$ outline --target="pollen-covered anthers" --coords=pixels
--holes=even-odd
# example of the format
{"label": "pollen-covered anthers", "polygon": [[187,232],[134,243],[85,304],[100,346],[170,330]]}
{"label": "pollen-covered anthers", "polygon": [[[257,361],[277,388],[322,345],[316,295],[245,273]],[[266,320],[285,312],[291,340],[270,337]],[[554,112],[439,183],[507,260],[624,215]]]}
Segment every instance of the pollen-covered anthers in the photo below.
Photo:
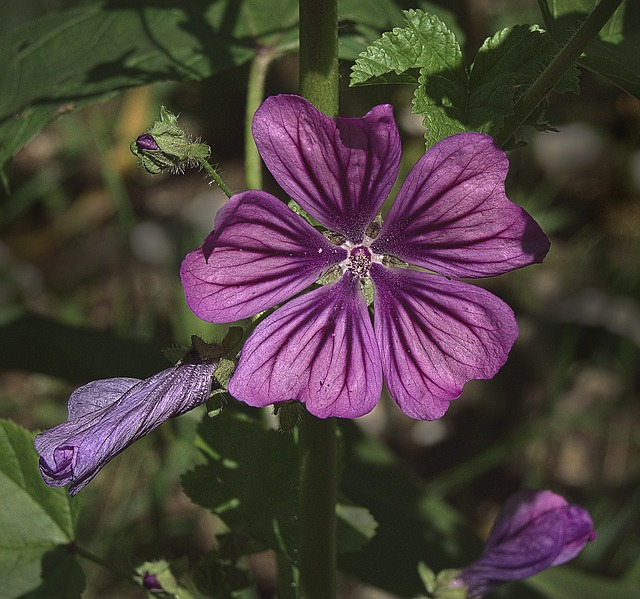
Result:
{"label": "pollen-covered anthers", "polygon": [[364,279],[368,277],[369,271],[373,260],[373,256],[371,252],[367,247],[361,246],[357,246],[350,249],[350,255],[342,264],[343,270],[344,272],[348,271],[359,278]]}
{"label": "pollen-covered anthers", "polygon": [[361,279],[367,277],[372,262],[370,252],[365,248],[356,248],[347,260],[347,269]]}

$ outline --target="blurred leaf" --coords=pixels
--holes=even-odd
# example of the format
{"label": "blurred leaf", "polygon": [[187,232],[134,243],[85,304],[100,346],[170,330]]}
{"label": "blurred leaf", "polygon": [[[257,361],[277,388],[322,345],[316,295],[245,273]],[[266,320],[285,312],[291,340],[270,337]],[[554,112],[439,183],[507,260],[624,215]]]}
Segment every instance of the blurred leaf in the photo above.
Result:
{"label": "blurred leaf", "polygon": [[366,508],[338,503],[336,507],[339,546],[338,553],[359,551],[369,541],[375,537],[376,531],[378,524]]}
{"label": "blurred leaf", "polygon": [[34,590],[20,596],[20,599],[80,599],[85,586],[85,575],[75,556],[70,552],[68,547],[60,546],[46,553],[42,559],[41,573],[42,583]]}
{"label": "blurred leaf", "polygon": [[[298,457],[293,435],[265,429],[258,421],[226,409],[216,418],[203,420],[200,427],[201,449],[209,461],[181,477],[185,491],[193,501],[209,509],[221,518],[234,534],[245,536],[259,543],[246,545],[253,551],[260,548],[271,548],[281,552],[293,562],[298,547]],[[366,509],[342,503],[337,508],[338,552],[358,551],[375,533],[375,521]]]}
{"label": "blurred leaf", "polygon": [[345,443],[344,473],[342,487],[345,494],[358,504],[366,506],[378,524],[375,537],[357,553],[345,554],[338,559],[341,569],[354,575],[360,580],[401,596],[414,596],[424,589],[416,567],[423,561],[433,570],[463,566],[477,557],[481,550],[481,543],[469,529],[462,517],[437,496],[427,496],[423,482],[401,467],[387,448],[380,443],[367,437],[350,421],[340,421]]}
{"label": "blurred leaf", "polygon": [[0,326],[0,332],[3,342],[0,346],[0,361],[2,368],[42,373],[78,383],[118,376],[144,378],[169,366],[169,362],[162,356],[160,344],[145,343],[119,338],[107,332],[70,326],[33,314],[27,314]]}
{"label": "blurred leaf", "polygon": [[[3,500],[0,515],[0,597],[14,598],[34,590],[40,585],[43,593],[32,596],[71,599],[79,596],[84,584],[75,559],[62,547],[71,544],[75,538],[76,503],[72,503],[65,489],[47,487],[41,478],[38,467],[38,456],[34,448],[32,434],[9,421],[0,421],[0,496]],[[58,589],[53,594],[45,595],[51,588]]]}
{"label": "blurred leaf", "polygon": [[566,566],[562,567],[551,568],[527,580],[525,584],[543,592],[543,596],[548,599],[565,599],[569,597],[578,597],[582,599],[630,599],[640,596],[637,586],[628,585],[624,583],[576,570]]}
{"label": "blurred leaf", "polygon": [[[406,26],[385,34],[362,54],[352,69],[351,84],[356,85],[380,83],[418,83],[412,111],[423,116],[426,129],[426,142],[427,148],[447,136],[464,131],[479,131],[497,135],[506,117],[512,114],[514,103],[558,52],[558,46],[553,38],[535,26],[519,26],[503,30],[487,40],[479,50],[472,68],[467,72],[459,45],[454,35],[436,16],[417,11],[405,11]],[[577,72],[574,67],[555,88],[557,92],[578,91]]]}
{"label": "blurred leaf", "polygon": [[158,3],[153,0],[114,0],[65,11],[54,12],[25,24],[6,34],[0,43],[0,166],[4,163],[38,131],[57,116],[87,104],[107,100],[116,90],[157,81],[202,79],[250,60],[255,52],[255,37],[277,33],[295,24],[297,18],[294,0],[279,0],[268,5],[256,0],[239,3],[229,0],[212,3],[206,0]]}
{"label": "blurred leaf", "polygon": [[[599,34],[597,38],[590,43],[578,64],[603,77],[626,92],[640,99],[640,3],[635,0],[625,0]],[[545,23],[551,34],[563,43],[567,40],[589,13],[595,3],[590,1],[580,0],[542,0],[540,2]]]}
{"label": "blurred leaf", "polygon": [[182,482],[186,493],[192,500],[216,513],[233,532],[245,535],[256,540],[264,546],[276,549],[292,558],[296,542],[297,494],[297,460],[292,437],[270,430],[264,430],[259,423],[242,414],[232,414],[230,410],[225,410],[216,419],[204,419],[199,429],[202,450],[209,462],[182,476]]}

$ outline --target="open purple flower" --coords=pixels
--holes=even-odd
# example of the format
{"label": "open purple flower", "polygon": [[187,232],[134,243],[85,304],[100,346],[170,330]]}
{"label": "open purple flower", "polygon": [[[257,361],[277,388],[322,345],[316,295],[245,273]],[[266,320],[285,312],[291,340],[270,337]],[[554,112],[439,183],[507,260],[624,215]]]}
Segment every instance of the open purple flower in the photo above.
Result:
{"label": "open purple flower", "polygon": [[467,588],[467,599],[480,599],[503,582],[524,579],[552,566],[562,564],[576,557],[588,542],[595,540],[596,536],[590,514],[580,506],[571,505],[562,497],[548,490],[523,490],[510,497],[501,510],[494,524],[482,554],[475,562],[463,569],[450,586]]}
{"label": "open purple flower", "polygon": [[[528,213],[507,199],[503,189],[509,161],[489,135],[468,132],[450,137],[433,146],[412,169],[379,231],[374,220],[398,175],[401,147],[391,105],[377,106],[362,118],[328,118],[300,96],[282,95],[268,98],[254,115],[253,134],[260,154],[278,183],[309,215],[335,233],[324,235],[275,197],[262,191],[247,191],[232,197],[216,216],[214,229],[202,247],[187,255],[180,271],[188,305],[203,320],[222,324],[251,316],[295,297],[261,322],[246,342],[228,389],[236,398],[256,407],[293,399],[302,401],[316,417],[358,417],[372,410],[380,396],[383,372],[390,394],[407,415],[428,420],[440,418],[468,380],[492,378],[503,364],[517,336],[517,325],[510,307],[489,292],[449,277],[473,278],[497,275],[543,260],[550,242]],[[339,280],[297,296],[333,267],[342,272]],[[362,289],[368,278],[374,285],[374,326]],[[398,268],[401,260],[420,268]]]}
{"label": "open purple flower", "polygon": [[47,484],[54,487],[69,485],[70,495],[75,495],[88,484],[106,463],[130,445],[159,426],[169,418],[183,414],[206,401],[210,393],[215,363],[185,363],[162,371],[145,380],[123,377],[93,381],[77,389],[68,400],[68,421],[36,436],[35,447],[40,456],[40,469],[42,477]]}

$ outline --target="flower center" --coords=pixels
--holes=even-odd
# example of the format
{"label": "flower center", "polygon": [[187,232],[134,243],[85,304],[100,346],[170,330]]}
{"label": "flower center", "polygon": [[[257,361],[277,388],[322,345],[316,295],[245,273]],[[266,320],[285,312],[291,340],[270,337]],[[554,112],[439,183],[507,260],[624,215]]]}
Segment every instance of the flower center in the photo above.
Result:
{"label": "flower center", "polygon": [[346,261],[345,270],[349,271],[354,275],[362,279],[367,278],[372,262],[372,254],[368,248],[363,246],[356,246],[350,250],[350,254]]}

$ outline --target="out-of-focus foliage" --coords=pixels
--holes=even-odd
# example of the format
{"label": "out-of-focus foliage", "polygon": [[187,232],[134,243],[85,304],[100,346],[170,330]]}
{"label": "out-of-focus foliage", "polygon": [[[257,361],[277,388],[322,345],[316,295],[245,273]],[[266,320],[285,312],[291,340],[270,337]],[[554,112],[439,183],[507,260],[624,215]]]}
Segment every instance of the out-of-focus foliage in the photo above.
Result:
{"label": "out-of-focus foliage", "polygon": [[[352,525],[342,532],[349,549],[340,555],[341,589],[367,597],[359,583],[377,586],[400,597],[416,597],[423,590],[416,564],[424,562],[433,569],[456,568],[476,559],[499,504],[520,486],[546,487],[584,505],[594,515],[598,539],[570,566],[549,571],[524,584],[510,584],[494,594],[505,599],[561,599],[580,588],[581,597],[633,598],[628,593],[640,585],[640,103],[590,72],[582,72],[579,95],[549,95],[546,119],[560,132],[529,137],[527,147],[510,153],[509,198],[524,206],[546,229],[554,245],[545,263],[492,281],[489,288],[515,308],[521,335],[504,369],[491,381],[472,383],[438,423],[413,422],[400,415],[389,401],[357,424],[344,423],[341,511]],[[224,337],[224,328],[195,320],[186,308],[177,277],[181,258],[210,232],[215,211],[225,200],[198,172],[152,177],[137,169],[128,145],[147,127],[163,102],[179,115],[183,126],[212,147],[213,160],[234,192],[244,190],[241,143],[248,66],[258,47],[293,48],[296,34],[294,2],[47,2],[48,13],[36,2],[19,3],[33,20],[11,33],[4,29],[0,45],[8,67],[23,53],[34,52],[28,63],[48,67],[20,81],[13,79],[0,92],[2,161],[36,133],[6,168],[11,194],[0,199],[0,414],[30,429],[42,429],[65,421],[67,399],[74,387],[94,378],[145,376],[168,366],[161,350],[173,344],[187,344],[192,332],[210,341]],[[189,593],[209,591],[204,571],[233,575],[238,555],[265,597],[274,592],[274,555],[227,532],[224,522],[194,503],[179,489],[185,471],[233,480],[234,462],[256,456],[257,477],[279,472],[279,501],[272,514],[290,513],[292,457],[262,455],[241,417],[236,429],[225,409],[219,419],[206,419],[204,409],[169,423],[113,461],[85,491],[77,525],[51,540],[49,520],[29,534],[40,535],[33,561],[25,564],[30,580],[12,588],[0,567],[0,592],[67,599],[79,595],[86,574],[86,597],[142,599],[143,593],[109,571],[67,552],[71,540],[122,570],[166,559],[180,584],[189,582]],[[466,85],[455,89],[468,104],[519,81],[516,68],[528,47],[504,41],[544,35],[519,25],[523,10],[541,23],[536,3],[341,1],[342,109],[344,114],[363,115],[372,105],[391,101],[402,129],[406,172],[424,151],[422,119],[411,112],[413,88],[404,85],[346,88],[352,62],[382,31],[404,26],[400,8],[436,13],[459,47],[454,61]],[[0,533],[2,556],[27,555],[3,544],[20,524],[16,510],[37,510],[37,458],[29,436],[9,423],[3,452],[3,483],[11,492]],[[629,44],[636,34],[630,1],[581,60],[581,65],[607,76],[592,48],[605,48],[624,83],[633,82],[638,54]],[[590,2],[540,2],[549,8],[544,23],[559,44]],[[273,63],[267,93],[296,92],[295,62],[288,54]],[[38,53],[25,32],[54,22],[67,37],[40,40],[46,55]],[[226,517],[234,524],[242,512],[220,486],[201,502],[218,511],[225,497],[230,500]],[[63,490],[43,489],[61,504],[49,513],[74,511]],[[88,19],[94,28],[77,35],[71,15]],[[265,511],[255,513],[254,536],[263,537]],[[502,82],[480,75],[506,67]],[[217,64],[204,55],[207,48],[221,50]],[[501,103],[492,117],[500,121],[510,108]],[[259,431],[279,438],[276,447],[289,445],[282,433]],[[449,112],[423,98],[429,112]],[[194,449],[199,425],[204,452]],[[181,568],[205,560],[187,575]],[[472,68],[461,56],[477,57]]]}

